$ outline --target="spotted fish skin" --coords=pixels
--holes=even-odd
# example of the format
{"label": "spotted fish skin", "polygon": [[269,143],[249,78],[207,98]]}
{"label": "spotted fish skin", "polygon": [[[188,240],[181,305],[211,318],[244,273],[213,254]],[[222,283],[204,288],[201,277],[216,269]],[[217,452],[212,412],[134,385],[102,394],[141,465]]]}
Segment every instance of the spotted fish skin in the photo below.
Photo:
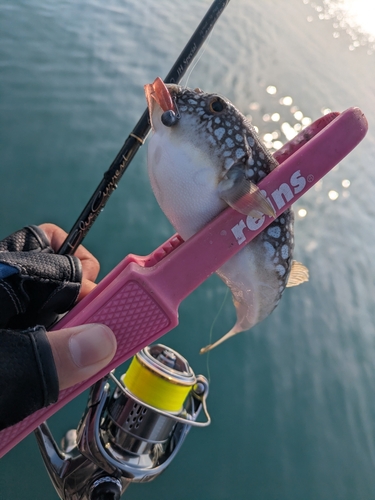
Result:
{"label": "spotted fish skin", "polygon": [[[154,132],[150,140],[148,151],[148,165],[150,181],[158,203],[175,228],[184,239],[189,238],[228,206],[226,194],[239,178],[257,184],[279,165],[260,141],[253,127],[231,102],[222,96],[205,93],[199,89],[193,90],[174,85],[167,85],[169,92],[176,105],[179,116],[178,123],[172,127],[165,127],[161,120],[162,111],[157,105],[149,112]],[[292,210],[288,209],[251,242],[216,272],[231,289],[237,313],[237,322],[221,341],[241,331],[247,330],[269,315],[277,305],[287,284],[292,265],[294,245],[294,218]]]}

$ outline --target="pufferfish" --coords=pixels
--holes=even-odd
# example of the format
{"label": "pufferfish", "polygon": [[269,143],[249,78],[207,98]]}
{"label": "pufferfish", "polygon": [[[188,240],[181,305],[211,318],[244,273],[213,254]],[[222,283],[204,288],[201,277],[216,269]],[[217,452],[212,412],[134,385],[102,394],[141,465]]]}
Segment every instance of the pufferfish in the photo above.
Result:
{"label": "pufferfish", "polygon": [[[251,124],[229,100],[219,95],[206,93],[199,89],[194,90],[171,84],[166,85],[158,77],[153,84],[144,85],[153,133],[148,144],[148,171],[152,189],[162,210],[176,230],[184,240],[188,239],[228,206],[257,219],[264,214],[275,217],[274,209],[257,187],[258,183],[279,165],[261,142]],[[201,352],[206,352],[237,333],[247,330],[267,317],[277,306],[286,287],[297,285],[308,280],[308,270],[301,264],[293,260],[294,240],[294,217],[292,209],[287,209],[281,216],[272,221],[266,229],[216,271],[219,276],[231,290],[237,314],[236,323],[230,331],[216,342],[202,349]]]}

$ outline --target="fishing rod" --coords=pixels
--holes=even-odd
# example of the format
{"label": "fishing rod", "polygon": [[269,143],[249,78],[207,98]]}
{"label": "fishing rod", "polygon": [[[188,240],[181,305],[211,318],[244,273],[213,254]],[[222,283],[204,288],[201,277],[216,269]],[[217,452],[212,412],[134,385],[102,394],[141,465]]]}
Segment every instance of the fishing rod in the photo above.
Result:
{"label": "fishing rod", "polygon": [[[150,131],[150,127],[148,109],[146,109],[128,137],[107,171],[104,174],[103,178],[75,223],[58,252],[60,254],[72,255],[81,243],[106,204],[111,194],[117,187],[119,181],[140,147],[145,141]],[[215,0],[212,4],[164,80],[165,83],[179,83],[214,27],[217,21],[230,0]]]}
{"label": "fishing rod", "polygon": [[[180,354],[164,345],[147,346],[136,354],[127,372],[118,380],[112,372],[92,385],[86,409],[78,427],[67,432],[60,450],[45,421],[35,429],[35,435],[49,475],[60,498],[64,500],[118,500],[131,483],[151,481],[164,471],[175,457],[192,426],[203,427],[211,423],[206,404],[209,385],[207,379],[202,375],[195,376],[188,363]],[[82,241],[104,207],[119,181],[140,147],[145,141],[150,130],[149,114],[146,109],[125,142],[59,250],[58,254],[73,254]],[[165,83],[177,83],[181,80],[218,20],[229,0],[215,0],[165,78]],[[198,422],[197,418],[202,409],[208,419],[204,422]],[[109,378],[116,383],[116,388],[112,393],[108,382]]]}

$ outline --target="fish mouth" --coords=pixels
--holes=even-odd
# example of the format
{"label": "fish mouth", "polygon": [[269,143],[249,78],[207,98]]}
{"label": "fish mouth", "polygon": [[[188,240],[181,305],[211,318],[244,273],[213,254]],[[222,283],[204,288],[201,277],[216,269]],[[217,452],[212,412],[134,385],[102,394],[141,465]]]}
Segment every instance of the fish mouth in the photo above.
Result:
{"label": "fish mouth", "polygon": [[151,114],[155,102],[159,105],[163,112],[170,111],[176,112],[175,104],[169,91],[162,79],[158,76],[153,83],[144,85],[144,89],[149,110]]}

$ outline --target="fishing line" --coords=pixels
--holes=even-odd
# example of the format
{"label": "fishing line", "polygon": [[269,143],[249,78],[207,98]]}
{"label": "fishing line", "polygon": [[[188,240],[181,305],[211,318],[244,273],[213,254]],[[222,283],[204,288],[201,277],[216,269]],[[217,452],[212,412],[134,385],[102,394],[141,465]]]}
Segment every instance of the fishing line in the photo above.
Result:
{"label": "fishing line", "polygon": [[[213,329],[216,322],[223,308],[227,298],[229,290],[228,286],[226,290],[222,303],[211,325],[209,336],[209,344],[211,344],[212,343]],[[207,378],[209,382],[210,384],[211,382],[210,370],[209,365],[209,359],[211,351],[208,351],[207,356],[206,362]]]}
{"label": "fishing line", "polygon": [[184,85],[182,82],[182,87],[187,88],[188,82],[192,73],[201,59],[204,54],[209,43],[212,35],[212,32],[211,32],[205,42],[198,56],[189,70],[186,76],[186,82]]}

